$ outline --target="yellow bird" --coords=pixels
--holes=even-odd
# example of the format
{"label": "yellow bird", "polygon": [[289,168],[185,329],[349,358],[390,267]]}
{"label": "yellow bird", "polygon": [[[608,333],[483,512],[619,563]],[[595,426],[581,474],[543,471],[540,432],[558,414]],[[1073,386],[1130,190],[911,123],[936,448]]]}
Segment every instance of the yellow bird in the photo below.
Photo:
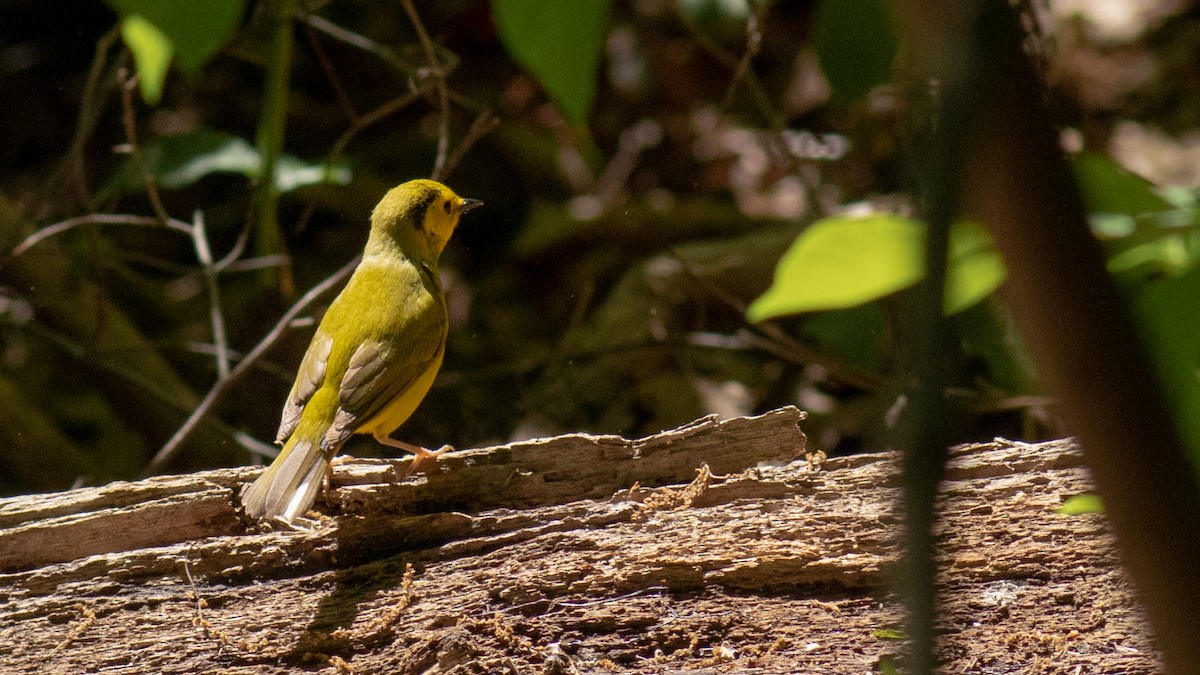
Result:
{"label": "yellow bird", "polygon": [[388,437],[410,416],[428,392],[442,363],[448,328],[447,310],[438,270],[439,257],[455,229],[462,214],[483,202],[459,197],[446,186],[431,180],[412,180],[390,190],[373,211],[368,241],[361,261],[345,288],[330,306],[309,345],[283,411],[275,443],[284,444],[279,455],[241,497],[246,513],[254,518],[290,521],[309,510],[335,453],[355,433],[371,434],[379,443],[417,454],[417,461],[436,453]]}

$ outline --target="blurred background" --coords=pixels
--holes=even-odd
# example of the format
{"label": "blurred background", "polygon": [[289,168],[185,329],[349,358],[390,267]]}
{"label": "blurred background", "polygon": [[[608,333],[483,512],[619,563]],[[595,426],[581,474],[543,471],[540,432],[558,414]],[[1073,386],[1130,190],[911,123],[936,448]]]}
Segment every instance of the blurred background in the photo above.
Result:
{"label": "blurred background", "polygon": [[[444,367],[428,398],[395,436],[421,445],[468,447],[575,431],[643,436],[712,413],[728,417],[794,404],[808,411],[810,447],[832,454],[885,450],[885,431],[903,408],[906,286],[862,302],[746,318],[747,307],[771,288],[781,256],[831,216],[914,213],[904,161],[930,85],[906,79],[904,46],[883,2],[729,0],[330,2],[215,0],[197,18],[165,1],[79,1],[66,13],[30,0],[0,2],[0,441],[0,495],[32,492],[261,460],[254,450],[274,438],[280,410],[315,322],[337,288],[306,307],[227,390],[184,444],[157,464],[151,460],[215,384],[264,340],[291,305],[362,251],[372,207],[390,186],[443,169],[454,191],[487,203],[465,218],[442,259],[452,326]],[[1133,298],[1149,294],[1194,272],[1200,161],[1200,8],[1172,0],[1023,0],[1014,3],[1079,180],[1112,270]],[[962,441],[1007,437],[1034,440],[1063,434],[992,285],[954,318],[961,338],[951,396],[967,416]],[[368,439],[354,439],[343,452],[373,456],[383,450]],[[843,241],[821,256],[830,265],[856,252]],[[1191,323],[1177,323],[1183,345]]]}

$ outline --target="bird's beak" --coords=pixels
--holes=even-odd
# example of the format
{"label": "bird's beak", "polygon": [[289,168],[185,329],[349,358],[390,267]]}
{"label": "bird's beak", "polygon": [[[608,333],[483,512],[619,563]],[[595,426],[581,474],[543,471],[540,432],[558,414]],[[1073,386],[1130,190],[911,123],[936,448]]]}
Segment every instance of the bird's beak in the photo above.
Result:
{"label": "bird's beak", "polygon": [[460,213],[465,213],[468,211],[484,204],[484,202],[480,200],[469,198],[463,198],[460,207]]}

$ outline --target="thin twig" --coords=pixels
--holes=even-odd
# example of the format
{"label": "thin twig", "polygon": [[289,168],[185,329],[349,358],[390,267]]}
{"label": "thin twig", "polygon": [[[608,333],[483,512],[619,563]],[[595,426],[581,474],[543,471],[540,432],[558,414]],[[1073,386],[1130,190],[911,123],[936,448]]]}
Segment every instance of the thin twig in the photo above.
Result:
{"label": "thin twig", "polygon": [[[118,214],[89,214],[58,222],[40,229],[28,236],[19,244],[0,262],[0,266],[23,254],[35,245],[51,237],[83,225],[125,225],[158,227],[164,223],[157,218],[153,217]],[[192,237],[192,227],[188,224],[168,217],[165,223],[166,227]]]}
{"label": "thin twig", "polygon": [[153,210],[162,224],[166,225],[170,218],[160,198],[154,178],[137,141],[136,126],[132,96],[133,89],[137,86],[138,80],[137,76],[130,78],[125,68],[120,68],[117,75],[121,96],[123,111],[122,120],[127,142],[127,148],[137,168],[141,174],[145,188]]}
{"label": "thin twig", "polygon": [[207,604],[200,597],[195,584],[193,576],[190,570],[190,554],[193,546],[189,546],[185,553],[183,564],[185,574],[190,590],[191,599],[195,601],[195,617],[193,620],[193,625],[200,625],[205,627],[205,633],[207,638],[207,627],[208,623],[203,616],[203,610]]}
{"label": "thin twig", "polygon": [[338,159],[348,143],[366,128],[380,121],[406,107],[422,96],[424,92],[418,87],[412,91],[386,102],[373,110],[356,118],[348,129],[335,141],[329,154],[328,162],[332,163]]}
{"label": "thin twig", "polygon": [[881,377],[854,367],[791,338],[777,324],[767,321],[754,326],[766,335],[761,335],[748,328],[740,329],[735,336],[748,344],[789,362],[801,365],[817,364],[825,368],[831,378],[845,384],[869,392],[877,391],[882,388]]}
{"label": "thin twig", "polygon": [[499,119],[493,115],[487,110],[483,110],[475,119],[467,132],[443,165],[441,171],[433,176],[435,180],[444,181],[460,164],[471,147],[499,125]]}
{"label": "thin twig", "polygon": [[[244,251],[249,237],[251,220],[246,218],[233,247],[225,256],[215,263],[215,271],[222,272],[230,268],[237,262]],[[287,264],[286,256],[282,256],[276,254],[269,256],[264,256],[275,259],[284,258],[279,264]]]}
{"label": "thin twig", "polygon": [[224,273],[231,273],[252,271],[275,267],[281,267],[290,263],[290,256],[283,254],[272,254],[269,255],[239,260],[225,264],[218,263],[217,268]]}
{"label": "thin twig", "polygon": [[653,120],[645,119],[637,122],[623,130],[619,135],[616,150],[602,173],[595,181],[592,191],[605,211],[613,206],[622,189],[636,168],[643,151],[657,146],[661,141],[663,133],[660,124]]}
{"label": "thin twig", "polygon": [[[690,31],[697,45],[736,74],[738,70],[741,59],[734,57],[692,21],[677,3],[672,3],[678,17]],[[775,130],[782,130],[785,125],[784,117],[775,108],[765,89],[752,70],[747,69],[744,74],[744,82],[748,92],[761,113]]]}
{"label": "thin twig", "polygon": [[265,260],[271,260],[271,264],[259,264],[252,269],[278,265],[282,267],[290,264],[290,257],[283,253],[270,254],[256,258],[245,260],[240,259],[245,250],[255,222],[254,215],[254,203],[252,199],[248,204],[242,227],[233,247],[216,265],[218,272],[233,271],[240,269],[251,269],[245,264]]}
{"label": "thin twig", "polygon": [[738,86],[750,71],[750,66],[753,59],[758,53],[761,47],[762,37],[758,3],[753,1],[748,3],[748,12],[746,30],[746,48],[736,66],[722,105],[722,110],[729,110]]}
{"label": "thin twig", "polygon": [[95,53],[82,94],[75,132],[72,139],[69,152],[69,161],[78,198],[86,209],[91,210],[93,205],[89,192],[84,157],[84,147],[94,128],[99,116],[98,104],[96,93],[103,75],[108,53],[119,36],[119,27],[115,26],[97,42]]}
{"label": "thin twig", "polygon": [[305,293],[280,319],[272,329],[231,371],[228,377],[217,382],[171,439],[159,450],[143,472],[143,476],[153,475],[162,469],[175,456],[203,418],[221,399],[249,370],[251,366],[269,350],[288,329],[292,320],[316,300],[350,275],[361,260],[361,256],[357,256],[342,268]]}
{"label": "thin twig", "polygon": [[391,49],[362,35],[350,31],[315,14],[307,14],[304,18],[305,23],[310,27],[332,38],[371,54],[392,65],[401,71],[415,76],[419,67],[399,56]]}
{"label": "thin twig", "polygon": [[[120,350],[98,350],[90,346],[85,346],[69,336],[57,332],[37,322],[29,322],[22,328],[61,350],[73,359],[94,368],[98,368],[114,378],[128,383],[144,391],[173,410],[183,413],[190,409],[175,392],[170,392],[165,389],[162,382],[125,366],[109,357],[122,355]],[[254,452],[267,455],[275,452],[274,448],[239,431],[231,428],[220,420],[210,420],[206,424],[216,432],[233,439],[240,445]]]}
{"label": "thin twig", "polygon": [[[830,375],[847,384],[868,391],[875,391],[881,388],[880,377],[835,359],[794,339],[774,321],[764,321],[752,325],[761,335],[748,327],[740,330],[737,337],[789,361],[802,364],[816,363],[826,368]],[[744,317],[747,306],[742,300],[695,270],[691,263],[676,255],[674,257],[680,264],[685,273],[716,298]]]}
{"label": "thin twig", "polygon": [[316,56],[318,61],[330,84],[338,98],[339,103],[350,121],[355,122],[359,116],[342,84],[332,63],[317,37],[315,30],[310,22],[305,22],[305,35]]}
{"label": "thin twig", "polygon": [[447,157],[449,138],[449,99],[445,82],[445,73],[436,53],[437,49],[421,21],[411,0],[403,0],[402,3],[417,33],[428,62],[431,76],[435,78],[435,86],[438,97],[439,111],[438,147],[432,176],[441,176]]}
{"label": "thin twig", "polygon": [[230,370],[226,329],[221,305],[218,278],[218,271],[214,263],[208,242],[202,213],[198,209],[194,214],[194,222],[192,230],[192,238],[195,249],[207,287],[216,364],[219,380],[228,379]]}
{"label": "thin twig", "polygon": [[[294,379],[295,374],[294,369],[285,367],[269,360],[261,360],[256,366],[259,371],[277,378],[280,382],[290,386]],[[215,347],[211,343],[188,341],[190,342],[176,343],[172,342],[162,343],[165,348],[174,348],[189,354],[195,354],[207,356],[215,355]],[[245,354],[229,348],[228,352],[231,362],[238,362],[245,358]],[[303,321],[297,320],[292,323],[292,328],[298,328]]]}

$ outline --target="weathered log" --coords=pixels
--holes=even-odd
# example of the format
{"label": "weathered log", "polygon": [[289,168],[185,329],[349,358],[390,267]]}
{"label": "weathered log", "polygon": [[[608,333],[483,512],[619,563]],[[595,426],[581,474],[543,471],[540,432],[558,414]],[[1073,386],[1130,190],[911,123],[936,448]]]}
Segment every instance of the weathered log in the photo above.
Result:
{"label": "weathered log", "polygon": [[[405,477],[409,460],[342,460],[335,469],[335,493],[306,529],[267,531],[244,522],[236,510],[236,490],[260,469],[211,471],[0,502],[0,662],[5,673],[287,673],[305,671],[374,673],[575,672],[867,672],[901,647],[887,630],[898,628],[902,614],[885,589],[897,556],[897,464],[889,453],[805,462],[799,410],[783,409],[753,419],[710,420],[638,441],[578,435],[447,454],[431,473]],[[956,448],[942,495],[943,652],[948,672],[1151,672],[1156,662],[1132,597],[1115,561],[1102,515],[1057,516],[1062,500],[1090,488],[1078,451],[1069,441],[1032,445],[998,441]]]}

